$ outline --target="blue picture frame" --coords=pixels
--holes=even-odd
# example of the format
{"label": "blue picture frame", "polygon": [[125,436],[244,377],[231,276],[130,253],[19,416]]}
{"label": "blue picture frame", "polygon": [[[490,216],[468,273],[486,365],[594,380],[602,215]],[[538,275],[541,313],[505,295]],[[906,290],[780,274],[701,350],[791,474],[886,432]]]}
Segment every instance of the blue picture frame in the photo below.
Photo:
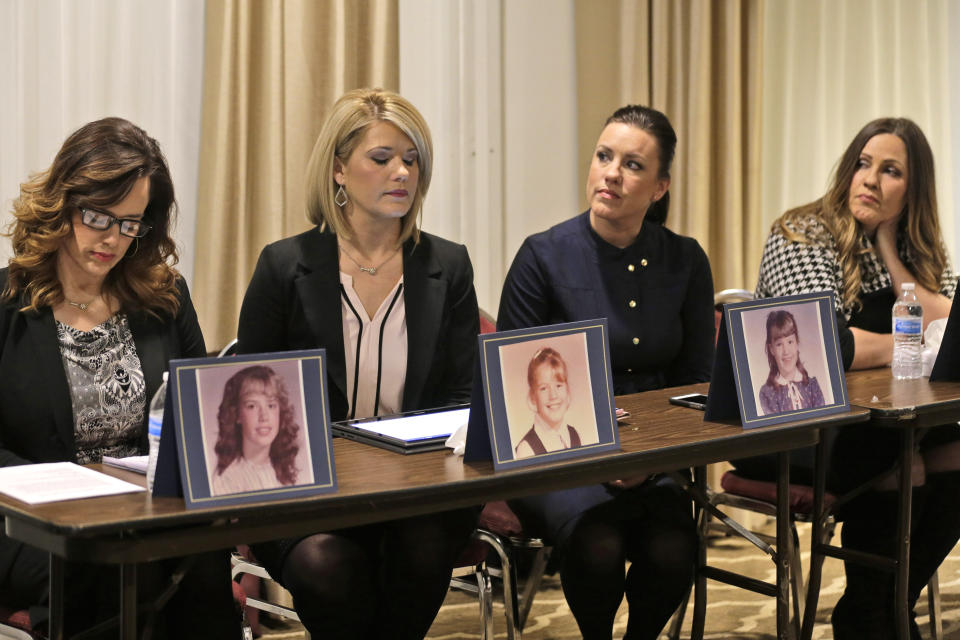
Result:
{"label": "blue picture frame", "polygon": [[[172,411],[182,492],[187,508],[218,506],[292,499],[336,491],[337,485],[331,436],[325,349],[232,356],[228,358],[206,358],[171,360],[168,384],[168,406]],[[277,486],[246,485],[248,476],[228,481],[228,470],[243,456],[227,457],[231,462],[222,469],[223,457],[216,449],[220,430],[227,428],[218,416],[228,402],[227,397],[239,396],[244,383],[232,385],[236,393],[227,392],[232,380],[246,380],[250,372],[258,372],[262,375],[269,370],[268,383],[272,390],[282,387],[284,401],[277,410],[281,421],[274,440],[284,434],[284,463],[273,461],[273,440],[269,445]],[[293,478],[293,482],[281,483],[280,477]],[[237,434],[242,434],[241,422],[236,422]]]}
{"label": "blue picture frame", "polygon": [[[607,319],[592,320],[479,335],[479,359],[483,406],[473,405],[472,411],[482,412],[486,425],[471,419],[471,430],[486,427],[489,437],[490,457],[496,470],[555,462],[620,449],[615,413],[614,394],[610,364]],[[558,450],[528,451],[520,445],[526,439],[529,450],[531,439],[526,437],[534,428],[537,402],[531,393],[528,376],[533,368],[535,377],[544,365],[543,375],[559,370],[555,355],[559,356],[567,373],[568,405],[565,410],[564,436],[572,446],[575,439],[581,444]],[[576,427],[565,420],[575,415]],[[549,369],[542,362],[546,357],[551,363]]]}
{"label": "blue picture frame", "polygon": [[[833,292],[823,291],[798,295],[738,302],[724,305],[724,320],[730,352],[730,359],[743,428],[753,428],[847,411],[849,404],[836,323],[835,298]],[[792,366],[793,384],[778,384],[787,381],[778,374],[776,347],[767,348],[767,336],[778,336],[784,331],[787,343],[793,335],[795,342],[786,354],[783,367]],[[798,330],[790,335],[790,324]]]}

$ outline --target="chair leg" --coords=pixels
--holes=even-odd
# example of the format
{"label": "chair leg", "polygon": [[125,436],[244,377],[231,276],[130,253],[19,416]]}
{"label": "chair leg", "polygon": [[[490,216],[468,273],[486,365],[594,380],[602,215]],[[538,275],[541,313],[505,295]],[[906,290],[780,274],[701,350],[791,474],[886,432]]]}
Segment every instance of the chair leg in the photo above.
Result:
{"label": "chair leg", "polygon": [[927,590],[929,614],[929,621],[932,640],[943,640],[943,625],[938,575],[935,571],[927,585]]}
{"label": "chair leg", "polygon": [[494,640],[494,632],[492,604],[492,589],[491,578],[486,566],[485,561],[476,567],[475,575],[477,580],[478,598],[480,610],[482,634],[483,640]]}
{"label": "chair leg", "polygon": [[790,571],[791,595],[793,607],[793,614],[798,635],[803,615],[802,605],[805,594],[798,534],[795,522],[791,521],[790,526],[791,531],[790,540],[790,547],[787,551],[790,563],[789,569]]}
{"label": "chair leg", "polygon": [[668,640],[680,640],[680,635],[687,608],[689,604],[691,593],[693,589],[693,582],[687,590],[683,599],[673,616],[668,626],[667,636]]}
{"label": "chair leg", "polygon": [[528,574],[528,578],[520,595],[520,599],[517,620],[519,629],[522,630],[525,626],[537,592],[542,581],[543,576],[552,551],[551,547],[543,547],[538,549]]}
{"label": "chair leg", "polygon": [[[704,633],[706,609],[706,579],[703,570],[707,563],[707,536],[710,520],[710,513],[707,509],[699,508],[699,534],[696,570],[694,584],[694,608],[692,621],[691,640],[702,640]],[[704,467],[695,467],[694,472],[694,483],[701,488],[706,485],[706,473]]]}
{"label": "chair leg", "polygon": [[516,591],[517,577],[516,571],[508,545],[498,536],[484,530],[477,530],[474,535],[488,544],[497,554],[500,561],[504,603],[504,612],[507,629],[507,640],[521,640],[522,628],[519,624],[519,605]]}

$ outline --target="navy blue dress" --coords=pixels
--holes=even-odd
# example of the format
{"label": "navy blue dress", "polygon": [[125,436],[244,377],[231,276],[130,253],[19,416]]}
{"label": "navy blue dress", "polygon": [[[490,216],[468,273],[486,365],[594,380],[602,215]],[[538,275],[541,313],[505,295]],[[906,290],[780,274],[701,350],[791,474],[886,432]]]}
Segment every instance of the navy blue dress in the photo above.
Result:
{"label": "navy blue dress", "polygon": [[[713,281],[707,256],[695,240],[678,235],[655,223],[645,222],[634,244],[622,249],[607,243],[591,228],[587,212],[527,238],[519,250],[506,277],[497,319],[498,331],[605,317],[609,327],[612,372],[616,394],[625,394],[710,380],[714,349]],[[526,525],[544,529],[538,532],[560,549],[584,511],[616,499],[631,503],[631,509],[636,509],[636,491],[613,492],[601,484],[517,500],[510,502]]]}

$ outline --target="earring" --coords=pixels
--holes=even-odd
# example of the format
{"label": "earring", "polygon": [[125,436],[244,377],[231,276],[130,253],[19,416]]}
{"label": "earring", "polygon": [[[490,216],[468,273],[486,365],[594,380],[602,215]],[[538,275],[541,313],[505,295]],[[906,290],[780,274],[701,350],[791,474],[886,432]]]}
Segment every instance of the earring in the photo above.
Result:
{"label": "earring", "polygon": [[335,196],[334,201],[340,208],[344,207],[348,202],[348,197],[346,193],[342,184],[341,184]]}

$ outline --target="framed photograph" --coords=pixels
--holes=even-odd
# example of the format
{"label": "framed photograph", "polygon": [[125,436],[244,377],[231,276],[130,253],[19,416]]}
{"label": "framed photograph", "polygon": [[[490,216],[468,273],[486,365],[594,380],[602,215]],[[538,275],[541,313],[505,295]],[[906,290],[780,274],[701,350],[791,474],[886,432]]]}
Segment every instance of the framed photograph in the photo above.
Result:
{"label": "framed photograph", "polygon": [[942,380],[947,381],[953,381],[960,380],[960,307],[959,296],[954,295],[947,321],[929,378],[932,381]]}
{"label": "framed photograph", "polygon": [[187,507],[208,506],[294,498],[337,490],[331,436],[324,350],[304,351],[171,361],[169,382],[182,486]]}
{"label": "framed photograph", "polygon": [[732,368],[744,427],[757,427],[817,415],[829,414],[847,410],[849,405],[837,333],[833,292],[819,292],[803,295],[756,300],[725,305],[724,311]]}
{"label": "framed photograph", "polygon": [[617,432],[606,319],[589,321],[480,335],[480,367],[491,454],[495,468],[508,468],[564,459],[619,449],[619,437]]}

